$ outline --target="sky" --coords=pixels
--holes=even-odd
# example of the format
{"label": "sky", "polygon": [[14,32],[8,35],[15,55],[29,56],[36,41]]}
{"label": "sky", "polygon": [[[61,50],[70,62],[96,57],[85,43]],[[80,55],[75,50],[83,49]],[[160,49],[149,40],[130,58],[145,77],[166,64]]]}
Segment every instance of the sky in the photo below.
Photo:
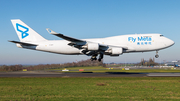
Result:
{"label": "sky", "polygon": [[[19,41],[18,37],[14,29],[10,20],[13,19],[20,19],[45,38],[49,40],[63,40],[58,37],[49,34],[44,28],[50,28],[55,31],[63,34],[69,36],[74,37],[79,39],[96,38],[100,38],[120,35],[135,34],[154,33],[158,33],[162,34],[166,37],[174,41],[176,43],[172,47],[165,49],[159,51],[159,58],[154,60],[157,62],[180,60],[180,39],[180,0],[0,0],[0,28],[1,32],[0,41],[0,65],[28,64],[44,64],[61,63],[74,62],[83,60],[90,59],[90,57],[83,55],[64,55],[38,51],[19,48],[17,48],[15,44],[8,42],[8,40],[14,40]],[[117,57],[104,56],[104,62],[107,63],[115,62],[116,63],[135,63],[140,62],[143,57],[146,61],[147,60],[154,57],[156,52],[152,51],[153,52],[135,53],[125,53]]]}

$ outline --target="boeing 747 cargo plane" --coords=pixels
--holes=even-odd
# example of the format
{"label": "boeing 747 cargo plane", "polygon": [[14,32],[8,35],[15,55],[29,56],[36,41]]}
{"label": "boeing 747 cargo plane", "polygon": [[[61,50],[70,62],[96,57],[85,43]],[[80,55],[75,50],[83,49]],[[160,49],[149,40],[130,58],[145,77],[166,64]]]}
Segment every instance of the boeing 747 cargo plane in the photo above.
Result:
{"label": "boeing 747 cargo plane", "polygon": [[104,38],[86,39],[78,39],[67,36],[56,32],[48,28],[46,29],[49,33],[65,40],[47,40],[40,35],[19,19],[13,19],[11,21],[18,36],[20,40],[21,41],[10,41],[10,42],[16,43],[17,47],[22,48],[30,49],[48,52],[56,53],[60,54],[75,55],[83,54],[84,55],[91,56],[91,60],[97,60],[97,56],[99,55],[98,61],[102,60],[104,55],[117,56],[124,54],[122,53],[139,52],[156,51],[156,53],[155,57],[157,58],[159,57],[158,52],[159,50],[167,48],[173,45],[174,43],[175,42],[167,38],[160,34],[140,34],[124,35],[109,37]]}

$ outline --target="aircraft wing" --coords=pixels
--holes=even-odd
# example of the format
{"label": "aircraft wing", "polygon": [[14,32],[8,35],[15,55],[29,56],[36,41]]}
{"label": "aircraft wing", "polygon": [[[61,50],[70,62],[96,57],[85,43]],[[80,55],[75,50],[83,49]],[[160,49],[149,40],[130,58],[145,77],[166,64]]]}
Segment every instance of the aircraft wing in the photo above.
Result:
{"label": "aircraft wing", "polygon": [[77,44],[78,45],[85,45],[87,42],[84,40],[82,40],[74,38],[68,36],[62,35],[64,34],[57,33],[54,31],[48,28],[45,29],[49,32],[49,33],[57,36],[61,38],[71,42],[69,45]]}
{"label": "aircraft wing", "polygon": [[[92,42],[84,40],[78,39],[63,35],[64,34],[57,33],[54,31],[48,28],[45,29],[49,32],[49,33],[57,36],[61,38],[71,42],[72,43],[67,44],[70,45],[77,45],[82,46],[88,43],[95,43],[93,42]],[[99,48],[102,50],[106,50],[110,47],[120,48],[127,49],[129,48],[125,47],[114,46],[101,44],[97,43],[99,44]]]}
{"label": "aircraft wing", "polygon": [[57,36],[63,39],[73,42],[83,42],[85,41],[81,40],[67,36],[63,35],[64,34],[57,33],[52,30],[48,28],[45,29],[49,32],[49,33]]}
{"label": "aircraft wing", "polygon": [[16,41],[10,41],[8,42],[17,43],[22,45],[31,46],[37,46],[39,45],[29,43]]}
{"label": "aircraft wing", "polygon": [[73,42],[83,42],[85,41],[77,39],[70,37],[66,36],[62,34],[52,34],[55,35],[63,39]]}

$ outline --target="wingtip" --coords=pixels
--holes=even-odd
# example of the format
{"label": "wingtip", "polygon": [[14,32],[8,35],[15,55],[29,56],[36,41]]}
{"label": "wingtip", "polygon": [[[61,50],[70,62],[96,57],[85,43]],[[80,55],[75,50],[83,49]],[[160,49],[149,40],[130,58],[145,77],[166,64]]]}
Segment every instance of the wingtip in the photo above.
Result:
{"label": "wingtip", "polygon": [[59,34],[49,28],[46,28],[47,31],[51,34]]}

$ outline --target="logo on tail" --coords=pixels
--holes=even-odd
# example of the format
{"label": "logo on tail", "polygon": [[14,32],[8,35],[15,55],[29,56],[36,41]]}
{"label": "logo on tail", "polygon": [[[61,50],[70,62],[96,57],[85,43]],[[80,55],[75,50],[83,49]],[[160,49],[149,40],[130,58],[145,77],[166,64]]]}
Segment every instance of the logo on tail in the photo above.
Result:
{"label": "logo on tail", "polygon": [[29,28],[28,28],[17,23],[16,22],[16,27],[17,31],[21,32],[22,39],[28,36],[30,34],[26,33],[29,31]]}

